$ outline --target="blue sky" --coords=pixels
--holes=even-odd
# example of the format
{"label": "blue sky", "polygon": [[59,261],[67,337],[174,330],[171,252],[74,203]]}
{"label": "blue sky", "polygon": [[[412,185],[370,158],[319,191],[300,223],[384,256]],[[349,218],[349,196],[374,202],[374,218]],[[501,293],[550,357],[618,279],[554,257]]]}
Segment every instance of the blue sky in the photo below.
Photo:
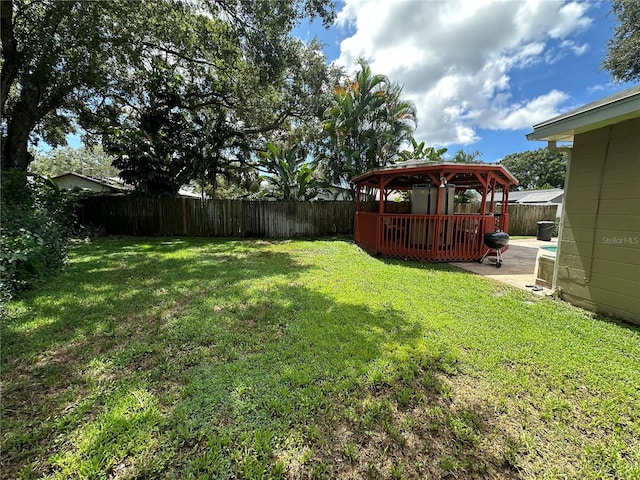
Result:
{"label": "blue sky", "polygon": [[613,83],[609,73],[601,70],[601,63],[616,20],[610,13],[610,3],[605,1],[519,0],[494,1],[466,0],[346,0],[337,4],[338,19],[327,31],[317,23],[301,25],[294,33],[305,40],[317,36],[324,44],[326,58],[353,71],[357,57],[367,58],[375,74],[384,74],[404,87],[405,95],[417,105],[419,124],[414,137],[430,145],[447,146],[449,155],[460,149],[481,152],[483,162],[496,162],[508,154],[545,147],[544,143],[527,141],[525,137],[533,125],[631,86]]}

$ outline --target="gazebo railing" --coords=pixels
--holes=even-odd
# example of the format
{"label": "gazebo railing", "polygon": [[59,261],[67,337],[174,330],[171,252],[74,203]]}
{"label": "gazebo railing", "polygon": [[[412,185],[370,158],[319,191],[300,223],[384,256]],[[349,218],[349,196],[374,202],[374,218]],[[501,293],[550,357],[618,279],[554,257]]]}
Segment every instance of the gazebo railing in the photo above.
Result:
{"label": "gazebo railing", "polygon": [[356,216],[355,235],[356,242],[368,251],[386,256],[433,261],[474,261],[479,259],[486,249],[483,243],[483,233],[495,230],[495,217],[490,215],[468,214],[442,215],[390,214],[358,212]]}
{"label": "gazebo railing", "polygon": [[354,239],[356,243],[366,250],[373,253],[378,253],[379,233],[379,214],[366,212],[356,212],[355,216],[354,233]]}

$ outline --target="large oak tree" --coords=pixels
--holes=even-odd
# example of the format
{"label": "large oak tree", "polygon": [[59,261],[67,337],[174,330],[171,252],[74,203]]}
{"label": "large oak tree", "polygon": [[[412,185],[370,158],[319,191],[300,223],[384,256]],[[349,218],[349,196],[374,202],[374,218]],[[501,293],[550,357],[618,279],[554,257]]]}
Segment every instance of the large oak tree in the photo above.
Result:
{"label": "large oak tree", "polygon": [[[290,31],[303,16],[320,16],[326,24],[333,18],[332,0],[299,0],[288,2],[251,2],[239,0],[160,0],[133,2],[126,0],[112,0],[103,2],[36,0],[8,0],[0,2],[2,54],[0,105],[2,113],[2,169],[16,168],[25,172],[32,159],[27,146],[40,138],[53,145],[64,144],[65,134],[74,131],[76,120],[89,127],[99,125],[106,110],[115,109],[128,104],[132,109],[137,106],[131,102],[145,93],[140,91],[152,60],[160,55],[185,72],[193,72],[202,82],[208,82],[211,95],[204,100],[211,105],[222,105],[239,92],[233,89],[240,78],[247,79],[241,84],[248,89],[240,94],[253,99],[251,85],[262,86],[284,81],[283,71],[291,60]],[[123,112],[111,111],[112,120]],[[250,108],[251,100],[243,102],[244,108]]]}
{"label": "large oak tree", "polygon": [[640,80],[640,2],[636,0],[612,0],[612,13],[617,17],[619,24],[614,28],[613,37],[609,40],[607,53],[603,62],[603,67],[611,73],[615,80],[621,82],[636,81]]}
{"label": "large oak tree", "polygon": [[[114,163],[121,171],[122,178],[146,194],[175,194],[182,185],[194,179],[214,195],[219,180],[237,178],[253,166],[253,159],[266,142],[304,132],[317,130],[322,112],[326,105],[324,91],[328,89],[326,81],[328,68],[318,42],[307,44],[295,39],[288,39],[281,50],[291,59],[269,80],[264,82],[247,61],[240,56],[224,69],[234,81],[221,80],[219,69],[196,65],[187,71],[171,57],[155,56],[138,87],[131,90],[126,98],[113,98],[85,117],[85,126],[92,124],[92,131],[101,134],[106,150],[117,158]],[[303,138],[302,144],[310,140]]]}

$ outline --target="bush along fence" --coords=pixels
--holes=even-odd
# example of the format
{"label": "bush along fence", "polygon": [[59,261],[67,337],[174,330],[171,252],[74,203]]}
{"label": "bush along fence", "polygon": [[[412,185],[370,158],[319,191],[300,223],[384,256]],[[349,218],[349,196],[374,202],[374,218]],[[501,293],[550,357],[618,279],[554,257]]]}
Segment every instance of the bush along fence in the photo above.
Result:
{"label": "bush along fence", "polygon": [[[353,234],[355,203],[343,201],[325,201],[309,202],[287,201],[202,200],[187,198],[147,198],[131,196],[97,196],[81,199],[78,209],[78,219],[84,225],[91,225],[103,227],[107,233],[138,236],[190,236],[275,238],[312,237]],[[548,220],[555,221],[557,205],[510,205],[509,209],[510,221],[509,234],[514,235],[537,235],[537,221]],[[410,204],[406,202],[389,202],[387,211],[395,213],[410,213]],[[455,213],[472,213],[477,211],[477,204],[455,204]],[[371,208],[377,210],[377,202],[371,202]]]}

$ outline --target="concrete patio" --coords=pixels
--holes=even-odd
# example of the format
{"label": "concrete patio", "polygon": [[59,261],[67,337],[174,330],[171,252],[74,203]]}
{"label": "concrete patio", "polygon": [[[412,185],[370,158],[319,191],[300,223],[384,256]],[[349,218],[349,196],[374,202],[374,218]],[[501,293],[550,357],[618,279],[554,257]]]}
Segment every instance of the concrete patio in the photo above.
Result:
{"label": "concrete patio", "polygon": [[481,264],[477,262],[456,262],[450,264],[462,269],[492,278],[498,281],[527,290],[539,295],[548,295],[552,293],[551,289],[538,286],[539,290],[534,290],[526,285],[534,286],[536,284],[535,271],[539,247],[557,245],[557,237],[549,241],[541,241],[534,237],[525,239],[510,239],[509,248],[504,253],[502,268],[496,268],[495,263],[487,259]]}

